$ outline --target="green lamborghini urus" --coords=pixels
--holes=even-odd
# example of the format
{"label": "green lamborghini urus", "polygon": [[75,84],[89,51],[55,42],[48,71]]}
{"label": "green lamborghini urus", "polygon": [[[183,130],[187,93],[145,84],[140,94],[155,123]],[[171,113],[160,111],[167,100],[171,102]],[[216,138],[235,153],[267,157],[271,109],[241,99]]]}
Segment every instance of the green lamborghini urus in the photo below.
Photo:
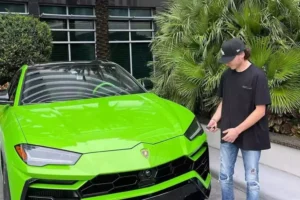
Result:
{"label": "green lamborghini urus", "polygon": [[1,166],[3,177],[3,191],[5,200],[125,200],[159,200],[163,199],[182,200],[200,200],[209,198],[211,186],[211,176],[209,168],[209,156],[206,134],[192,112],[182,106],[151,93],[122,67],[112,62],[103,62],[98,61],[80,62],[48,63],[29,66],[25,65],[20,68],[11,81],[8,89],[0,91],[0,100]]}

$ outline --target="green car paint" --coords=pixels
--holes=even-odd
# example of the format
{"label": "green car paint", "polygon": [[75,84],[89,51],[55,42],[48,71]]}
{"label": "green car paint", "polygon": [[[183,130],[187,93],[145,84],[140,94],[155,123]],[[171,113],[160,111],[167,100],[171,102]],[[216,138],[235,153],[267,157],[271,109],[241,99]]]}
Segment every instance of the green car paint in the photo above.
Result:
{"label": "green car paint", "polygon": [[[184,107],[148,92],[130,75],[123,69],[119,69],[117,64],[113,64],[120,72],[110,72],[118,77],[122,71],[124,83],[131,78],[130,87],[117,90],[107,89],[107,85],[102,88],[100,84],[93,85],[89,91],[94,95],[95,90],[109,93],[116,92],[118,95],[99,96],[91,98],[80,98],[55,101],[46,101],[48,93],[59,94],[59,88],[74,88],[79,84],[91,85],[91,76],[87,75],[88,83],[77,77],[75,84],[66,82],[57,88],[50,89],[58,81],[46,82],[58,77],[47,74],[60,73],[51,69],[57,66],[70,67],[74,66],[78,67],[90,65],[106,65],[99,61],[95,62],[60,63],[31,66],[24,65],[20,70],[15,88],[14,101],[1,101],[0,110],[1,154],[4,160],[2,169],[7,178],[4,185],[7,200],[66,199],[71,200],[84,199],[91,200],[130,199],[135,197],[139,199],[149,198],[152,194],[154,199],[163,194],[172,199],[186,199],[177,194],[199,195],[200,199],[209,198],[211,177],[209,170],[209,164],[207,140],[205,133],[195,118],[194,114]],[[36,78],[31,69],[44,73],[43,78]],[[72,78],[75,73],[60,72],[65,75]],[[39,91],[39,87],[48,92],[43,97],[43,90]],[[133,88],[139,88],[138,92],[133,92]],[[39,102],[40,98],[44,98],[44,102]],[[180,191],[176,188],[187,188]],[[69,92],[65,90],[64,97]],[[28,79],[30,73],[32,78]]]}

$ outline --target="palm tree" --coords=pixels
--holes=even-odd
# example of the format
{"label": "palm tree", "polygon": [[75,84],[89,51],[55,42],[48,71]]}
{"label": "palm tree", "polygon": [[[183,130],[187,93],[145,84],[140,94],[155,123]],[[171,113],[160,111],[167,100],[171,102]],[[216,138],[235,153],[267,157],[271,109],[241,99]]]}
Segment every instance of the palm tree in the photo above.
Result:
{"label": "palm tree", "polygon": [[195,112],[199,110],[210,112],[214,110],[219,100],[216,95],[221,74],[227,68],[217,63],[222,42],[227,39],[238,36],[248,44],[252,52],[251,59],[255,64],[264,69],[268,77],[272,100],[270,112],[277,115],[287,114],[293,112],[300,107],[300,56],[299,40],[300,26],[299,18],[300,14],[299,1],[293,0],[212,0],[171,0],[168,5],[168,9],[156,15],[156,22],[159,28],[152,44],[152,51],[156,61],[151,64],[156,68],[151,78],[154,83],[154,92],[163,97],[181,104]]}
{"label": "palm tree", "polygon": [[108,13],[108,0],[96,0],[95,10],[96,12],[96,55],[98,59],[104,60],[108,60],[109,58],[109,37],[108,18],[109,14]]}

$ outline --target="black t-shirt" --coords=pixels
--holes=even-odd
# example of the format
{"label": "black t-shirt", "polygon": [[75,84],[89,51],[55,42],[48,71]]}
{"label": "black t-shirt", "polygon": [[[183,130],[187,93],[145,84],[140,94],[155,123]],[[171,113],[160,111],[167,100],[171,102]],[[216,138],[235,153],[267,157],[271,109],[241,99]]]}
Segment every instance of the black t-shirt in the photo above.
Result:
{"label": "black t-shirt", "polygon": [[[252,65],[242,72],[238,72],[230,69],[226,70],[222,75],[218,94],[222,99],[222,113],[220,125],[221,133],[221,138],[226,135],[221,132],[227,129],[236,127],[246,119],[255,109],[256,105],[271,105],[271,100],[268,85],[268,81],[264,71],[260,69],[252,64]],[[268,117],[267,114],[250,128],[241,133],[234,143],[240,148],[246,150],[262,150],[271,148],[270,143],[268,123]],[[226,142],[222,140],[222,138],[220,142]]]}

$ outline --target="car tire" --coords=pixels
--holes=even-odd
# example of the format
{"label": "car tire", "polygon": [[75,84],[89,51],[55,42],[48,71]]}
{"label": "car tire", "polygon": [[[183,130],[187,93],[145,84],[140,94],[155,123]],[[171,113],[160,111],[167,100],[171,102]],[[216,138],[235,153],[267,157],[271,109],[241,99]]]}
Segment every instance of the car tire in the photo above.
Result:
{"label": "car tire", "polygon": [[8,177],[7,173],[7,169],[5,161],[4,162],[3,157],[1,153],[1,165],[2,169],[3,183],[3,199],[7,200],[11,200],[9,185]]}

